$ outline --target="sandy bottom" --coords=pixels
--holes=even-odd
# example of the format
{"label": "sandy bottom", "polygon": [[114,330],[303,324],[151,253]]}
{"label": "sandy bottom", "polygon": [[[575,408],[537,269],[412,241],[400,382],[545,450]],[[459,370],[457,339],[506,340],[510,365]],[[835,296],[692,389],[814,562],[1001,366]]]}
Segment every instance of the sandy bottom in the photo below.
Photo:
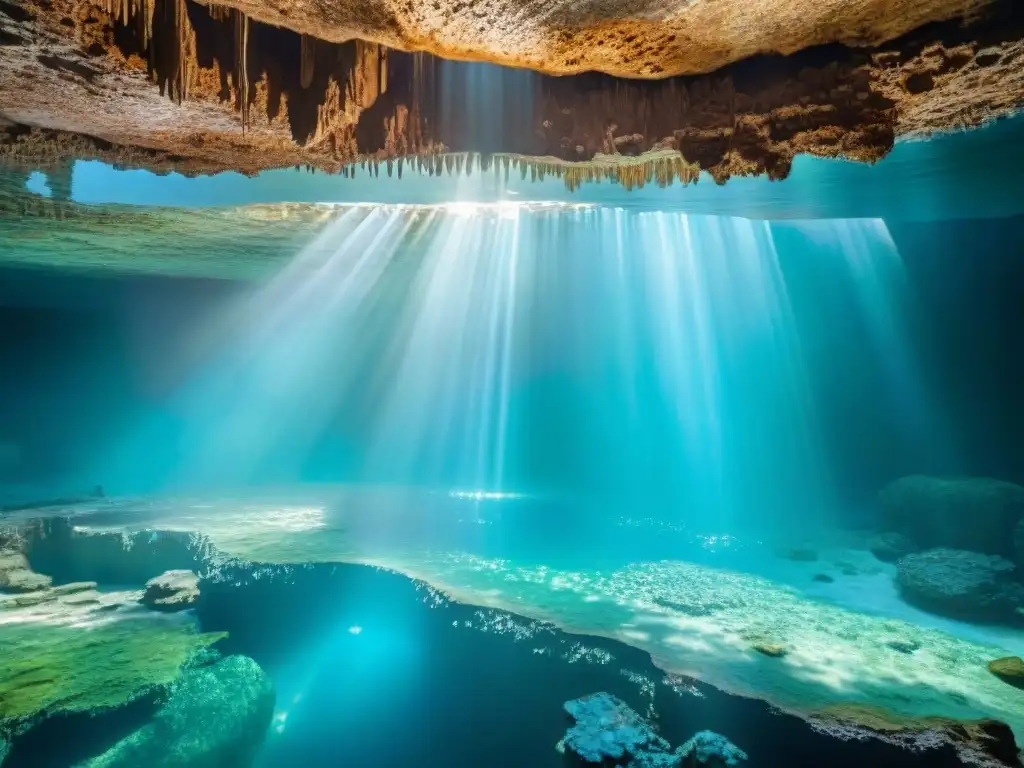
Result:
{"label": "sandy bottom", "polygon": [[[343,502],[315,490],[267,499],[110,501],[28,513],[27,518],[56,513],[75,516],[81,529],[98,531],[179,530],[205,534],[223,554],[265,563],[358,562],[379,565],[422,579],[462,602],[504,609],[572,631],[616,639],[647,651],[665,671],[694,677],[730,693],[759,698],[791,713],[806,714],[835,703],[869,703],[908,715],[939,715],[958,718],[996,717],[1010,724],[1019,738],[1024,732],[1024,692],[999,681],[985,669],[989,659],[1024,654],[1024,633],[1005,628],[976,626],[932,616],[902,603],[893,586],[894,567],[878,562],[852,534],[823,535],[815,540],[817,560],[796,562],[784,556],[785,542],[756,542],[761,546],[735,547],[719,560],[708,557],[707,539],[694,538],[690,557],[630,560],[595,553],[592,565],[567,567],[519,545],[509,556],[494,556],[493,536],[485,547],[479,530],[491,522],[446,502],[435,507],[411,505],[409,494],[394,493]],[[782,647],[784,655],[770,656],[753,649],[756,644]],[[813,580],[818,573],[832,577],[831,582]]]}

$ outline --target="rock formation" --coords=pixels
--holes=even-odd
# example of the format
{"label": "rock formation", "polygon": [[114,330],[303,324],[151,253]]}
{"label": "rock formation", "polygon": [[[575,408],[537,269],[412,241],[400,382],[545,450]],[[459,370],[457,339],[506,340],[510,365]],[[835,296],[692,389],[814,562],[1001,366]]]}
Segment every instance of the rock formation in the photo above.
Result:
{"label": "rock formation", "polygon": [[880,560],[884,562],[894,563],[904,556],[917,550],[918,546],[907,535],[896,532],[888,532],[873,536],[869,544],[870,551]]}
{"label": "rock formation", "polygon": [[727,766],[737,766],[748,759],[747,754],[723,736],[711,731],[704,730],[697,733],[679,748],[678,753],[684,766],[712,766],[716,768],[723,768]]}
{"label": "rock formation", "polygon": [[146,582],[144,594],[140,601],[144,605],[155,610],[170,612],[182,610],[192,607],[199,598],[199,578],[194,572],[187,570],[170,570]]}
{"label": "rock formation", "polygon": [[271,678],[249,657],[236,655],[222,659],[211,665],[186,669],[174,686],[168,699],[150,722],[79,768],[186,768],[213,768],[250,765],[263,740],[273,713],[275,694]]}
{"label": "rock formation", "polygon": [[912,475],[893,482],[880,492],[879,499],[884,523],[907,536],[920,547],[946,547],[1009,557],[1013,557],[1013,534],[1015,526],[1024,518],[1024,488],[1007,482],[986,478],[940,478]]}
{"label": "rock formation", "polygon": [[966,551],[940,548],[904,556],[897,563],[898,572],[897,583],[902,595],[907,601],[926,609],[943,615],[975,621],[998,621],[1019,623],[1022,617],[1016,610],[1024,605],[1024,586],[1012,580],[1015,565],[1004,558]]}
{"label": "rock formation", "polygon": [[617,697],[606,693],[600,693],[565,702],[565,709],[575,722],[556,747],[575,765],[614,765],[632,768],[681,768],[685,766],[711,766],[715,768],[738,765],[747,759],[747,755],[723,736],[710,731],[700,731],[673,752],[668,742],[657,734],[648,722]]}
{"label": "rock formation", "polygon": [[988,667],[989,671],[998,678],[1011,685],[1018,688],[1024,688],[1024,660],[1017,656],[1000,658],[989,662]]}
{"label": "rock formation", "polygon": [[915,751],[938,748],[947,744],[955,749],[958,757],[964,764],[993,768],[997,766],[1020,766],[1020,754],[1012,729],[1004,723],[993,719],[965,720],[937,717],[914,717],[901,715],[882,708],[864,704],[849,704],[827,707],[813,716],[812,723],[817,729],[839,738],[860,740],[868,736]]}
{"label": "rock formation", "polygon": [[[738,174],[785,178],[797,153],[873,162],[886,154],[897,136],[973,125],[1010,112],[1024,103],[1024,9],[1012,0],[931,0],[895,4],[890,0],[829,0],[809,6],[798,0],[698,3],[674,0],[658,5],[604,3],[582,9],[563,1],[512,7],[495,0],[448,5],[430,0],[318,3],[242,0],[206,6],[190,0],[3,0],[0,11],[0,160],[10,165],[49,169],[75,158],[99,157],[124,165],[195,173],[302,165],[337,172],[401,173],[405,161],[439,174],[486,171],[562,177],[569,186],[609,178],[627,184],[693,182],[702,170],[721,183]],[[482,75],[471,65],[439,56],[525,66],[547,74],[498,69]],[[485,86],[471,87],[477,76],[490,77]]]}
{"label": "rock formation", "polygon": [[45,589],[51,585],[50,577],[33,572],[27,560],[21,551],[13,548],[0,549],[0,592],[27,593]]}

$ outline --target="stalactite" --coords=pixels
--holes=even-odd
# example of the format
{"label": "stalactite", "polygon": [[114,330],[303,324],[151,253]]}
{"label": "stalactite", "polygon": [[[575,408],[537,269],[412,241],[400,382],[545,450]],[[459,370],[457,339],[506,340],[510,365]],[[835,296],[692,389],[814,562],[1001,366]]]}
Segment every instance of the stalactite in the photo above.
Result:
{"label": "stalactite", "polygon": [[[249,123],[249,90],[248,67],[249,22],[248,16],[236,10],[234,14],[236,70],[235,79],[237,104],[240,112],[243,132],[247,130]],[[182,3],[186,0],[178,0]]]}
{"label": "stalactite", "polygon": [[300,37],[300,84],[303,89],[308,89],[313,81],[315,67],[316,51],[316,39],[310,35],[302,34]]}

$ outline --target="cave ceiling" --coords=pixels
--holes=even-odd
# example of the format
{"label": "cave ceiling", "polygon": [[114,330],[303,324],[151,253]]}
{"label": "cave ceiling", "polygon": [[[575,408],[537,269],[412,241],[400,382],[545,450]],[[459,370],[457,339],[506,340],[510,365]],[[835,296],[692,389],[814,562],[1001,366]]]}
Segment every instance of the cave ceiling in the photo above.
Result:
{"label": "cave ceiling", "polygon": [[628,186],[694,182],[702,171],[721,183],[736,175],[762,175],[783,180],[798,153],[873,162],[888,154],[897,138],[972,127],[1024,106],[1024,4],[1010,0],[401,0],[232,0],[216,6],[177,0],[0,0],[0,160],[9,170],[59,169],[80,158],[102,159],[119,166],[194,174],[234,170],[250,174],[269,168],[299,166],[347,175],[364,173],[401,175],[403,166],[435,174],[495,172],[534,178],[557,175],[570,186],[608,178]]}

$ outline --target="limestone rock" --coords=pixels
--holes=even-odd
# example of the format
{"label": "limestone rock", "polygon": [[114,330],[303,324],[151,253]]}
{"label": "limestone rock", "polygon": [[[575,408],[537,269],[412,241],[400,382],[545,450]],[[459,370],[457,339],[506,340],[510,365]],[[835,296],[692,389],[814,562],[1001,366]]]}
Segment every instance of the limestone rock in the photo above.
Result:
{"label": "limestone rock", "polygon": [[697,733],[680,747],[678,754],[684,766],[713,766],[717,768],[724,766],[736,766],[748,759],[747,754],[723,736],[711,731],[705,730]]}
{"label": "limestone rock", "polygon": [[1012,729],[1004,722],[992,719],[962,720],[940,717],[918,717],[902,715],[883,708],[864,704],[841,704],[827,707],[812,715],[812,724],[815,729],[843,739],[862,739],[869,734],[883,741],[917,751],[923,747],[931,749],[946,743],[953,748],[962,762],[967,765],[990,766],[1000,765],[1019,766],[1019,752]]}
{"label": "limestone rock", "polygon": [[35,573],[31,569],[23,553],[13,549],[0,550],[0,592],[32,592],[49,587],[51,582],[50,577]]}
{"label": "limestone rock", "polygon": [[906,535],[898,532],[887,532],[873,536],[869,544],[869,549],[876,558],[884,562],[894,563],[905,555],[916,551],[920,548]]}
{"label": "limestone rock", "polygon": [[987,666],[991,673],[1005,682],[1017,688],[1024,688],[1024,660],[1016,656],[1011,657],[1005,657],[993,660]]}
{"label": "limestone rock", "polygon": [[[16,0],[19,19],[3,20],[4,55],[0,59],[0,111],[13,128],[6,142],[0,125],[0,151],[48,174],[69,158],[103,159],[157,170],[254,172],[291,165],[348,173],[363,159],[375,175],[381,160],[407,157],[436,174],[442,145],[448,152],[502,152],[531,158],[527,170],[563,174],[568,184],[611,177],[629,184],[695,180],[698,166],[718,180],[758,173],[784,179],[796,153],[874,162],[891,150],[895,137],[980,124],[1018,109],[1023,88],[1021,15],[995,19],[990,0],[818,0],[717,0],[710,2],[673,1],[642,9],[621,0],[579,8],[568,0],[533,0],[525,5],[489,0],[448,4],[431,0],[308,3],[304,0],[242,0],[194,9],[201,14],[155,13],[150,3],[128,3],[112,13],[78,14],[63,3],[40,4]],[[528,97],[489,100],[465,87],[468,66],[409,51],[425,49],[441,57],[486,60],[578,77],[534,76]],[[466,102],[503,126],[503,138],[471,128]],[[223,88],[223,49],[244,45],[247,56],[235,49],[229,88]],[[260,111],[260,131],[240,131],[239,118],[248,123],[250,112]],[[856,48],[834,48],[824,57],[816,46],[830,40],[851,42]],[[932,26],[929,22],[968,16],[972,24]],[[639,79],[624,82],[598,75],[595,70]],[[683,72],[704,72],[666,83],[662,78]],[[67,207],[58,193],[50,201],[60,213]],[[234,102],[237,116],[227,116],[223,101]]]}
{"label": "limestone rock", "polygon": [[72,595],[94,590],[98,587],[97,582],[89,581],[87,582],[72,582],[52,587],[51,593],[55,595]]}
{"label": "limestone rock", "polygon": [[1013,621],[1017,619],[1016,609],[1024,604],[1024,586],[1011,580],[1015,569],[1013,563],[1001,557],[960,550],[939,548],[904,556],[897,563],[898,572],[897,583],[904,599],[926,610],[952,617],[976,621]]}
{"label": "limestone rock", "polygon": [[751,645],[752,649],[766,656],[780,658],[786,655],[788,651],[784,645],[776,643],[760,642],[756,642]]}
{"label": "limestone rock", "polygon": [[209,666],[187,669],[173,686],[168,700],[149,723],[110,748],[106,753],[83,764],[81,768],[217,768],[250,765],[263,740],[273,714],[275,694],[271,680],[252,658],[237,655],[225,658]]}
{"label": "limestone rock", "polygon": [[880,492],[879,500],[885,521],[894,530],[905,534],[922,548],[947,547],[1012,557],[1014,528],[1024,516],[1024,487],[989,478],[940,478],[924,476],[909,476],[893,482]]}
{"label": "limestone rock", "polygon": [[194,605],[199,596],[198,577],[194,572],[186,570],[172,570],[164,573],[147,581],[144,594],[140,601],[143,605],[160,611],[175,611],[187,609]]}

